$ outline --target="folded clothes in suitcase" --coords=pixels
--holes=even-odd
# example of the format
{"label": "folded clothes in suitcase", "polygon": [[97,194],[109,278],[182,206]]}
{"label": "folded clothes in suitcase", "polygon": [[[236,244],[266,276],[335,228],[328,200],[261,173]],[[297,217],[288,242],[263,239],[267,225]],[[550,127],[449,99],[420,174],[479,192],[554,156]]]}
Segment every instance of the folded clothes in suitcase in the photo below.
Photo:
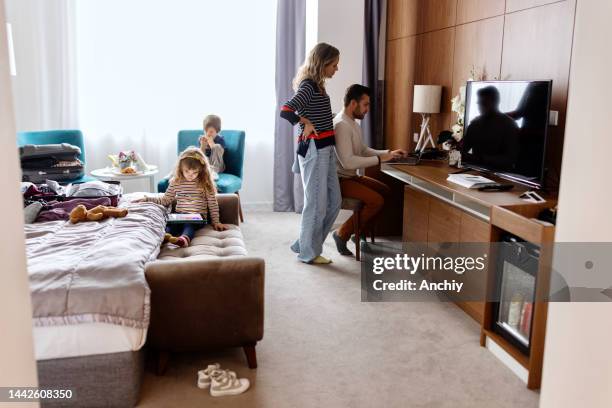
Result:
{"label": "folded clothes in suitcase", "polygon": [[59,163],[55,166],[42,169],[30,169],[22,168],[22,181],[31,182],[37,184],[45,182],[47,180],[52,180],[60,182],[66,182],[80,178],[84,175],[84,170],[83,165],[80,161],[73,164],[63,163]]}
{"label": "folded clothes in suitcase", "polygon": [[64,143],[59,144],[39,145],[23,145],[19,149],[22,171],[22,181],[37,183],[42,183],[48,180],[54,180],[59,182],[63,182],[78,179],[84,175],[84,167],[79,158],[81,151],[80,147]]}

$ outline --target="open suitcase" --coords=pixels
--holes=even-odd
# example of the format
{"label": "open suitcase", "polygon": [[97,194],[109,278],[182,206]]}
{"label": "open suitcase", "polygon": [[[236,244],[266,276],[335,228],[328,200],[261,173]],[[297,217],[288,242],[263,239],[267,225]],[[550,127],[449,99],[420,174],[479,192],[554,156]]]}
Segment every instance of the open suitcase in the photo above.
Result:
{"label": "open suitcase", "polygon": [[47,180],[53,180],[61,183],[64,182],[77,179],[84,175],[84,167],[79,158],[81,152],[80,148],[66,143],[61,144],[39,145],[26,145],[19,148],[22,171],[22,181],[38,184],[43,183]]}

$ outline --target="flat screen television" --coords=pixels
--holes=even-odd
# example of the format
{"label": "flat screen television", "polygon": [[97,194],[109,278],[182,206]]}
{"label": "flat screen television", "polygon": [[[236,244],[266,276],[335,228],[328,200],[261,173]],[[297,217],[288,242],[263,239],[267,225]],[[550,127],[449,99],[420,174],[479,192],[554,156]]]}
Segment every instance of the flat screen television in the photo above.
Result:
{"label": "flat screen television", "polygon": [[538,188],[542,188],[544,180],[546,143],[549,121],[550,98],[553,81],[468,81],[466,88],[464,127],[464,136],[462,142],[462,165],[477,170],[492,173],[500,177]]}

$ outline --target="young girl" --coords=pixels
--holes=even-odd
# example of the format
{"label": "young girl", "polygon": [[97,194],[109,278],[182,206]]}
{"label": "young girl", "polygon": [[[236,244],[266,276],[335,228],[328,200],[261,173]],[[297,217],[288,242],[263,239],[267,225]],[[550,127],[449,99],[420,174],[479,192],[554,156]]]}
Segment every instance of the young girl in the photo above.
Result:
{"label": "young girl", "polygon": [[[190,147],[181,153],[168,189],[162,197],[146,197],[138,201],[145,201],[157,203],[167,207],[176,202],[176,213],[199,213],[206,222],[212,224],[213,228],[218,231],[226,230],[227,226],[220,223],[218,203],[216,197],[216,188],[212,179],[210,167],[204,153],[198,147]],[[202,228],[204,224],[187,223],[183,224],[167,225],[164,243],[168,241],[181,247],[187,247],[193,238],[196,230]],[[206,218],[208,212],[211,219]]]}

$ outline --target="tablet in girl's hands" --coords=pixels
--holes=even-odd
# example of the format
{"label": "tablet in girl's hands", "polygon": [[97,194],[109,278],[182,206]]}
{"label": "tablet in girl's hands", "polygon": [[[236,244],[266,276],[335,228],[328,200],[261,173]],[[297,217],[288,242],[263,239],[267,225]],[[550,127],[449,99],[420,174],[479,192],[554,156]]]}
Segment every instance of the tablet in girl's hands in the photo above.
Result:
{"label": "tablet in girl's hands", "polygon": [[169,213],[168,223],[205,223],[201,215],[196,213],[192,214]]}

